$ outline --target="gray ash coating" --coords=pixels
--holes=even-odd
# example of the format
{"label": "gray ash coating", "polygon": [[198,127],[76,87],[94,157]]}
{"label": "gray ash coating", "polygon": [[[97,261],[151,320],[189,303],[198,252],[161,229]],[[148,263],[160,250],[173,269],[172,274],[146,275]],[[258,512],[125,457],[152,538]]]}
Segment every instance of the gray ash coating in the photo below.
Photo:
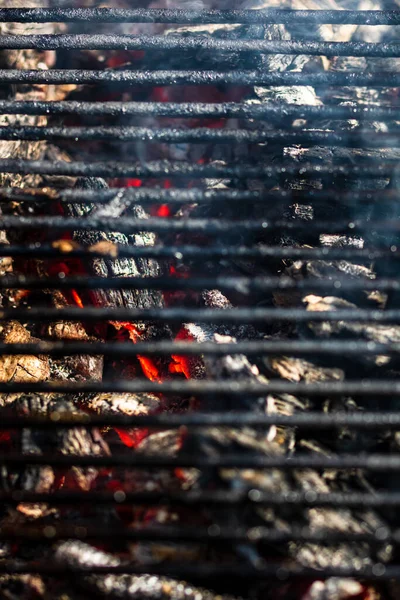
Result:
{"label": "gray ash coating", "polygon": [[[186,582],[176,580],[171,578],[152,575],[141,575],[137,576],[123,575],[89,575],[77,578],[77,583],[85,589],[96,593],[100,593],[103,597],[128,600],[142,600],[143,598],[151,600],[235,600],[233,596],[227,595],[216,595],[208,590],[191,585]],[[97,549],[85,543],[74,541],[67,541],[58,545],[55,550],[55,560],[62,565],[66,564],[74,567],[110,567],[123,565],[122,561],[112,555]]]}

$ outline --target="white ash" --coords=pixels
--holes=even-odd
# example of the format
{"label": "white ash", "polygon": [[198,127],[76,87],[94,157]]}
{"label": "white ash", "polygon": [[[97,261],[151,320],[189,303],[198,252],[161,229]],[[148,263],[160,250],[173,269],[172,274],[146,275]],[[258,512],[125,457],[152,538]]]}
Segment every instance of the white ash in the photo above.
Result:
{"label": "white ash", "polygon": [[[233,596],[221,595],[217,596],[211,591],[196,587],[185,582],[179,581],[166,577],[146,575],[135,576],[118,574],[116,575],[85,575],[75,578],[75,584],[107,597],[126,600],[233,600]],[[54,559],[61,565],[68,564],[72,566],[84,566],[89,569],[96,566],[112,567],[122,565],[122,561],[110,554],[97,549],[93,546],[85,543],[71,540],[58,544],[55,549]]]}
{"label": "white ash", "polygon": [[311,586],[301,600],[345,600],[357,597],[362,593],[363,589],[362,585],[358,581],[351,579],[331,578],[325,581],[314,581]]}

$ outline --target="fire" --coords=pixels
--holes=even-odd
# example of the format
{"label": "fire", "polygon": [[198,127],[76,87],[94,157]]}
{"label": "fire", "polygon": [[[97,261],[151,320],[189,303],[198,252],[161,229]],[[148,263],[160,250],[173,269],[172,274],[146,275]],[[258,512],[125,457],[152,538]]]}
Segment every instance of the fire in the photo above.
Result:
{"label": "fire", "polygon": [[[162,381],[159,371],[157,367],[151,358],[145,356],[137,355],[140,364],[144,374],[150,381],[155,381],[159,383]],[[141,340],[141,335],[136,326],[129,322],[112,322],[112,324],[117,330],[124,329],[128,332],[129,338],[135,343]]]}
{"label": "fire", "polygon": [[126,180],[126,182],[125,187],[129,187],[138,188],[142,186],[142,180],[133,178]]}
{"label": "fire", "polygon": [[169,208],[168,205],[164,204],[163,204],[156,210],[156,214],[157,216],[165,218],[171,216],[171,213]]}
{"label": "fire", "polygon": [[142,440],[146,438],[149,434],[149,429],[133,429],[127,430],[116,428],[114,428],[123,443],[128,447],[133,448],[139,445]]}
{"label": "fire", "polygon": [[83,308],[84,308],[84,306],[82,301],[79,295],[76,291],[77,290],[72,289],[71,292],[72,297],[78,307]]}
{"label": "fire", "polygon": [[[188,380],[191,377],[190,372],[190,362],[188,358],[184,356],[178,355],[172,355],[171,357],[174,362],[170,362],[169,369],[170,373],[176,373],[183,374]],[[183,340],[188,341],[192,341],[195,339],[182,327],[176,336],[175,341],[181,341]]]}
{"label": "fire", "polygon": [[30,290],[18,290],[13,294],[14,301],[18,303],[27,298],[30,294],[31,293]]}
{"label": "fire", "polygon": [[[51,276],[58,276],[62,273],[67,276],[68,276],[72,273],[82,273],[84,272],[81,265],[74,261],[67,261],[73,263],[71,266],[66,262],[58,262],[53,264],[48,267],[48,274]],[[80,308],[84,308],[84,305],[82,299],[76,290],[72,289],[70,292],[66,291],[64,292],[65,296],[70,296],[70,300]]]}

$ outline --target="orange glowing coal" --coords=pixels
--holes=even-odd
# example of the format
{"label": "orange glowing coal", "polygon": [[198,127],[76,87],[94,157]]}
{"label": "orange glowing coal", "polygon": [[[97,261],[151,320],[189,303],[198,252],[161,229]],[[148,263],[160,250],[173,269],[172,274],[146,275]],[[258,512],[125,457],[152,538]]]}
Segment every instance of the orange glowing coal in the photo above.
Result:
{"label": "orange glowing coal", "polygon": [[[169,368],[170,373],[182,374],[188,379],[190,379],[190,363],[188,357],[177,355],[171,355],[173,362],[170,363]],[[190,335],[188,331],[185,330],[185,328],[181,328],[176,337],[174,341],[193,341],[194,337]]]}
{"label": "orange glowing coal", "polygon": [[[146,377],[151,381],[155,381],[159,383],[162,381],[159,371],[153,360],[149,357],[138,355],[137,356],[143,372]],[[122,329],[128,332],[129,337],[133,343],[139,342],[141,338],[141,334],[135,325],[129,322],[110,322],[118,331]]]}
{"label": "orange glowing coal", "polygon": [[85,308],[84,307],[83,303],[79,295],[76,290],[72,289],[71,291],[71,295],[76,305],[81,308]]}
{"label": "orange glowing coal", "polygon": [[149,434],[149,430],[145,429],[123,430],[125,429],[114,428],[123,443],[128,447],[133,448],[139,445],[142,440],[146,438]]}

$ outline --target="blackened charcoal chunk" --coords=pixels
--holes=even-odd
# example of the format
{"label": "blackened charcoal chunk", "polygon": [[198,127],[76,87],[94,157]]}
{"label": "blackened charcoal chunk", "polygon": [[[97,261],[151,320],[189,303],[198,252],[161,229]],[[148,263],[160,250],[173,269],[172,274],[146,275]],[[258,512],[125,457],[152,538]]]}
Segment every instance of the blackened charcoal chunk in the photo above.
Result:
{"label": "blackened charcoal chunk", "polygon": [[[107,189],[108,186],[104,179],[96,177],[83,177],[76,180],[75,188],[86,190],[98,190]],[[92,203],[88,203],[82,204],[75,203],[73,204],[67,204],[67,211],[70,216],[82,216],[90,214],[96,205]],[[76,232],[74,237],[79,240],[80,235],[85,235],[85,232]]]}
{"label": "blackened charcoal chunk", "polygon": [[[158,277],[161,273],[160,262],[150,259],[119,258],[114,260],[99,258],[95,258],[88,261],[87,266],[88,272],[92,275],[103,278],[140,277]],[[156,290],[107,290],[97,289],[90,292],[95,305],[109,307],[143,308],[162,307],[164,303],[162,293]],[[74,239],[85,247],[104,242],[125,246],[151,246],[155,244],[155,236],[150,232],[139,232],[132,235],[126,235],[119,232],[105,232],[97,230],[83,230],[74,233]],[[98,206],[90,203],[86,205],[65,203],[65,211],[67,215],[76,216],[111,216],[120,217],[126,212],[131,217],[145,220],[148,216],[141,206],[135,205],[125,205],[117,196],[106,205]],[[85,189],[107,189],[107,184],[102,178],[79,178],[75,187]],[[160,331],[167,332],[167,328],[159,326]]]}
{"label": "blackened charcoal chunk", "polygon": [[89,189],[95,189],[99,190],[109,188],[106,182],[103,178],[97,177],[82,177],[77,179],[76,184],[76,188]]}
{"label": "blackened charcoal chunk", "polygon": [[[270,54],[272,55],[262,55],[262,62],[263,68],[267,71],[277,71],[281,72],[287,70],[301,71],[305,65],[310,60],[310,56],[294,54],[294,55]],[[269,25],[264,30],[264,39],[268,41],[287,41],[291,40],[291,36],[284,25]]]}
{"label": "blackened charcoal chunk", "polygon": [[[90,575],[75,576],[73,584],[100,595],[105,598],[127,600],[234,600],[232,596],[225,595],[217,595],[211,591],[194,586],[183,581],[177,581],[170,578],[154,575]],[[61,566],[85,567],[88,571],[95,566],[110,567],[122,565],[122,561],[118,557],[100,550],[93,546],[76,540],[70,540],[58,544],[55,549],[55,559]]]}
{"label": "blackened charcoal chunk", "polygon": [[[177,55],[172,54],[167,63],[169,68],[185,68],[192,69],[197,62],[204,69],[207,65],[222,69],[235,69],[258,68],[262,67],[262,56],[258,53],[245,53],[221,50],[217,52],[206,49],[201,49],[195,52],[191,51],[185,51],[181,52]],[[202,25],[182,26],[177,28],[169,29],[164,33],[167,35],[177,35],[181,38],[191,37],[209,37],[220,40],[234,40],[263,39],[265,36],[265,29],[272,26],[256,25],[222,24],[200,24]],[[159,57],[165,62],[165,53]]]}
{"label": "blackened charcoal chunk", "polygon": [[[20,440],[20,450],[25,455],[50,455],[58,454],[74,456],[100,456],[109,454],[108,446],[97,429],[93,428],[89,429],[77,426],[71,429],[56,427],[52,430],[44,430],[33,428],[22,429]],[[78,415],[83,413],[75,407],[71,401],[51,394],[43,395],[32,394],[20,396],[9,409],[14,416],[50,418],[51,415],[57,414]],[[28,466],[19,473],[19,481],[17,488],[27,491],[49,491],[55,480],[55,474],[53,468],[48,466]],[[79,487],[84,490],[88,490],[97,475],[97,470],[91,467],[83,468],[73,466],[73,459],[71,458],[72,475]]]}
{"label": "blackened charcoal chunk", "polygon": [[[326,321],[321,323],[311,322],[308,325],[309,330],[319,337],[331,338],[336,337],[343,337],[343,334],[354,339],[364,339],[378,343],[396,343],[400,342],[400,326],[393,324],[382,324],[374,322],[361,323],[344,321]],[[310,295],[304,298],[304,303],[309,311],[339,311],[345,309],[357,309],[356,305],[337,297],[322,297]]]}

